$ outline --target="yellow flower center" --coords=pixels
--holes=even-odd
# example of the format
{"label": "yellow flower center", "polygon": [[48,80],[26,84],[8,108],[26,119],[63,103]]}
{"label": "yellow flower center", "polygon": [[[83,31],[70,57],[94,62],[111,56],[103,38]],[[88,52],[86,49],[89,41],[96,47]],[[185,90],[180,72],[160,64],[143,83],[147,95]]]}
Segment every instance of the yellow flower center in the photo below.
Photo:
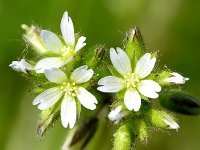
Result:
{"label": "yellow flower center", "polygon": [[63,84],[61,86],[61,90],[63,93],[64,91],[66,95],[70,96],[75,97],[77,92],[77,88],[75,82],[69,83],[71,82],[66,83],[68,82],[63,82]]}
{"label": "yellow flower center", "polygon": [[62,57],[63,57],[67,59],[72,55],[73,55],[74,51],[70,46],[66,47],[67,46],[63,46],[60,51],[61,51],[61,53]]}
{"label": "yellow flower center", "polygon": [[124,76],[124,80],[123,81],[127,88],[130,89],[134,89],[139,85],[139,81],[140,82],[138,77],[136,77],[138,76],[133,73],[128,73],[128,74]]}

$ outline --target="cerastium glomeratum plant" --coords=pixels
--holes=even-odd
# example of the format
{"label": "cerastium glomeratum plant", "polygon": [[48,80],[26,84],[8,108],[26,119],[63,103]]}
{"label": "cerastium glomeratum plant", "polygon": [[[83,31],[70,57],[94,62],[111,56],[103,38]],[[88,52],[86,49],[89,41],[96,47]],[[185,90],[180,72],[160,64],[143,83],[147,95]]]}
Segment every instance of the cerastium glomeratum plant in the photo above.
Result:
{"label": "cerastium glomeratum plant", "polygon": [[[113,144],[114,150],[127,150],[133,148],[135,139],[138,138],[143,142],[147,142],[150,130],[155,129],[163,130],[174,129],[177,131],[180,127],[172,112],[190,115],[195,115],[199,114],[200,103],[197,99],[181,90],[176,84],[183,84],[190,79],[185,77],[178,73],[170,70],[165,67],[158,66],[159,55],[157,51],[151,52],[147,51],[143,41],[142,35],[137,27],[131,29],[128,33],[123,47],[119,47],[107,49],[102,45],[97,45],[91,48],[86,48],[86,37],[76,34],[75,35],[73,23],[67,12],[64,12],[60,25],[61,31],[61,35],[57,35],[50,31],[41,29],[36,26],[28,26],[23,24],[22,27],[26,32],[23,36],[28,45],[34,50],[31,58],[27,56],[17,61],[13,61],[9,66],[14,70],[19,72],[33,83],[32,93],[37,95],[33,101],[33,105],[38,105],[38,109],[42,110],[37,129],[37,135],[41,138],[59,117],[64,128],[70,128],[67,137],[62,147],[63,150],[70,149],[81,149],[85,147],[95,135],[102,120],[106,120],[107,126],[112,126],[116,129],[113,135],[114,140],[110,140]],[[154,100],[160,102],[160,108],[154,108],[152,104]],[[80,112],[84,110],[84,117]]]}

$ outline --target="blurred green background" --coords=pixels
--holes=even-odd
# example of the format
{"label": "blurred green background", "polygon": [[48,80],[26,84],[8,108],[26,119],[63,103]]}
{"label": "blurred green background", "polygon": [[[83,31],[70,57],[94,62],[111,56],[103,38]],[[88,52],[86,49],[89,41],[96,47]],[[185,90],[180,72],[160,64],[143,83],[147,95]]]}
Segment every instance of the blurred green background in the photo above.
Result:
{"label": "blurred green background", "polygon": [[[200,99],[200,50],[199,46],[200,42],[200,0],[195,0],[191,1],[187,0],[96,0],[6,0],[0,0],[0,94],[0,149],[4,150],[59,150],[65,138],[66,130],[58,122],[53,129],[49,131],[45,137],[40,140],[36,136],[36,126],[40,111],[35,107],[32,106],[33,97],[29,94],[30,84],[8,66],[14,60],[18,59],[26,46],[22,38],[23,31],[20,26],[23,22],[29,25],[34,24],[46,29],[60,33],[59,23],[64,11],[68,11],[74,23],[76,32],[80,31],[83,35],[87,37],[87,48],[95,44],[100,43],[104,44],[108,47],[122,47],[122,41],[125,36],[125,32],[136,25],[141,29],[145,39],[146,46],[151,50],[160,50],[162,54],[160,63],[181,73],[191,80],[183,87]],[[154,150],[158,149],[167,150],[200,150],[200,116],[193,117],[177,115],[181,127],[179,132],[169,132],[165,133],[157,131],[152,133],[148,144],[143,145],[137,142],[137,150]],[[105,145],[111,143],[111,139],[105,136],[104,141],[99,140],[98,143]],[[97,149],[107,149],[97,145]],[[107,129],[105,127],[102,131]]]}

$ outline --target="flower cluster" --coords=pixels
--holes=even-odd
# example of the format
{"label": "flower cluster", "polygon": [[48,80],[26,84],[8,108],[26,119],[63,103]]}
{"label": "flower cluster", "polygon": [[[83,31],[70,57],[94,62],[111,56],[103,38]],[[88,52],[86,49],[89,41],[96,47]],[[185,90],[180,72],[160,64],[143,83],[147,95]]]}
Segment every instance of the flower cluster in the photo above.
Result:
{"label": "flower cluster", "polygon": [[[64,12],[60,25],[61,31],[61,36],[47,30],[43,30],[35,26],[28,27],[27,25],[21,25],[26,32],[23,37],[39,56],[31,60],[22,59],[18,61],[13,61],[9,66],[14,70],[20,72],[32,80],[39,83],[34,85],[38,95],[33,101],[33,105],[38,105],[38,109],[42,110],[39,128],[40,132],[44,132],[56,119],[57,113],[61,118],[61,122],[64,128],[73,128],[81,112],[81,105],[87,109],[91,110],[88,116],[93,117],[89,122],[96,127],[97,117],[102,109],[111,103],[111,110],[107,118],[115,124],[121,124],[116,134],[115,143],[119,144],[118,140],[120,140],[123,134],[130,135],[130,137],[138,137],[143,141],[147,138],[150,127],[155,127],[165,129],[177,129],[180,127],[172,115],[164,111],[153,109],[151,105],[151,99],[158,99],[161,101],[164,99],[170,99],[174,93],[170,94],[164,91],[173,84],[183,84],[189,80],[178,73],[165,69],[162,70],[156,67],[156,61],[158,57],[156,53],[146,52],[141,36],[137,28],[132,29],[126,42],[124,50],[118,47],[116,49],[112,48],[108,51],[103,47],[97,47],[78,52],[86,45],[85,41],[86,37],[74,33],[74,26],[72,21],[67,12]],[[176,109],[170,109],[175,105],[166,102],[162,105],[172,111]],[[103,57],[103,55],[108,55],[111,57]],[[128,131],[134,128],[134,131]],[[132,138],[130,141],[134,141]]]}

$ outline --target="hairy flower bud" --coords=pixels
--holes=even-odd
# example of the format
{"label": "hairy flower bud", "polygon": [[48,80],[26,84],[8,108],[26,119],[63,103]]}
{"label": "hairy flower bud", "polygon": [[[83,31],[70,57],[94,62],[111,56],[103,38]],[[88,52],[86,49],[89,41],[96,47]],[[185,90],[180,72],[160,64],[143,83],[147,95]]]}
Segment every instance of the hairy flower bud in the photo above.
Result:
{"label": "hairy flower bud", "polygon": [[124,124],[126,125],[122,125],[117,131],[114,135],[114,150],[130,150],[132,147],[133,142],[132,144],[131,130],[128,125]]}
{"label": "hairy flower bud", "polygon": [[140,28],[134,27],[136,28],[131,29],[128,34],[127,39],[126,46],[126,50],[125,50],[127,54],[128,55],[130,60],[133,60],[133,62],[131,62],[133,66],[135,65],[137,61],[141,56],[142,54],[145,50],[145,48],[142,35],[139,29]]}
{"label": "hairy flower bud", "polygon": [[175,121],[174,117],[164,111],[156,110],[152,109],[154,110],[151,110],[148,114],[148,119],[152,125],[158,128],[169,129],[174,129],[178,130],[180,128],[179,126]]}
{"label": "hairy flower bud", "polygon": [[44,110],[43,110],[41,114],[40,119],[38,122],[37,129],[37,135],[38,137],[42,137],[51,126],[53,126],[54,122],[58,119],[60,111],[59,112],[59,107],[55,106],[48,109]]}

